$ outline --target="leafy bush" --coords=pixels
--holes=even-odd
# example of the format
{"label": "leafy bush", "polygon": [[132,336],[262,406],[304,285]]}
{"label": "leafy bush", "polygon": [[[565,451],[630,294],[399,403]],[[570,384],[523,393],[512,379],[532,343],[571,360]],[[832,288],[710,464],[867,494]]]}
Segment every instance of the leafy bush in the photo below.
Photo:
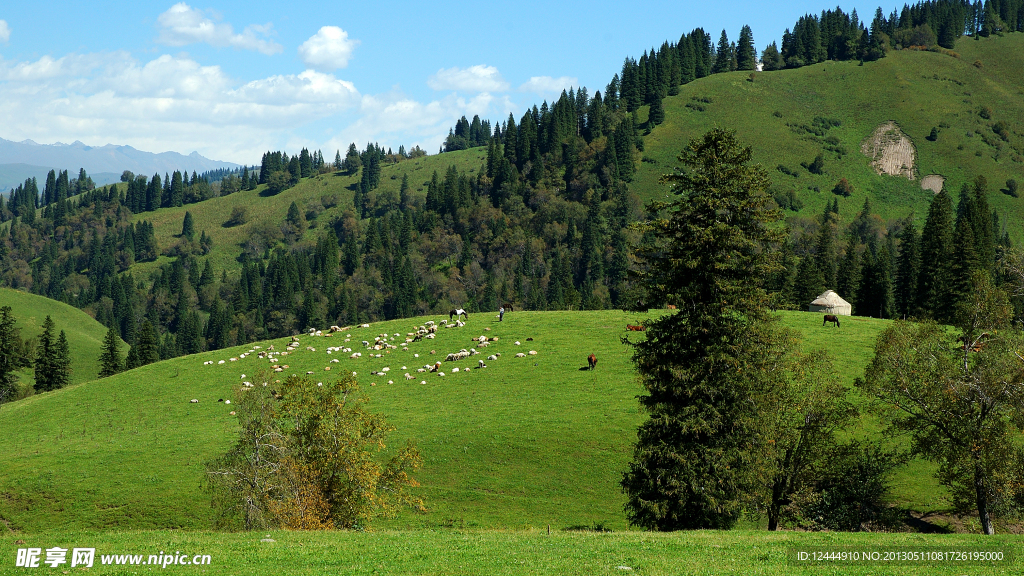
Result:
{"label": "leafy bush", "polygon": [[1018,186],[1018,182],[1014,179],[1010,179],[1006,181],[1006,188],[1003,192],[1014,198],[1019,197]]}
{"label": "leafy bush", "polygon": [[781,191],[774,193],[774,199],[780,208],[796,212],[803,208],[803,203],[797,196],[794,190],[790,189],[790,190]]}
{"label": "leafy bush", "polygon": [[240,225],[246,223],[248,220],[247,208],[243,206],[237,206],[233,208],[228,220],[224,223],[223,227],[231,227]]}
{"label": "leafy bush", "polygon": [[849,197],[853,192],[853,187],[845,177],[839,180],[836,184],[832,191],[834,194],[845,197]]}
{"label": "leafy bush", "polygon": [[903,511],[888,505],[889,483],[894,472],[908,460],[907,454],[894,450],[886,450],[876,444],[856,441],[836,447],[825,461],[818,480],[811,491],[806,492],[794,505],[806,528],[845,531],[883,530],[894,528],[900,524]]}
{"label": "leafy bush", "polygon": [[813,174],[820,175],[824,173],[824,158],[823,154],[819,153],[814,159],[811,163],[800,163],[803,167]]}
{"label": "leafy bush", "polygon": [[789,168],[782,164],[777,165],[777,170],[794,178],[799,177],[799,172],[795,170]]}

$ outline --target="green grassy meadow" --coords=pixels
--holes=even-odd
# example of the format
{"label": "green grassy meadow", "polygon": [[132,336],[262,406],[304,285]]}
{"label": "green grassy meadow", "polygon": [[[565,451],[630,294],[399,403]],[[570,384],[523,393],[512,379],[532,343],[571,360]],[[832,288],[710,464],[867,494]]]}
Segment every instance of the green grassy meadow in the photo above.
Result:
{"label": "green grassy meadow", "polygon": [[[636,323],[642,317],[618,311],[592,312],[512,312],[501,322],[487,314],[475,314],[464,328],[441,329],[436,337],[372,359],[360,343],[384,332],[403,336],[426,318],[384,322],[329,337],[300,336],[301,347],[277,361],[290,367],[272,378],[311,371],[318,380],[353,370],[374,411],[382,412],[395,427],[391,447],[413,439],[423,455],[424,466],[416,475],[428,512],[407,512],[380,524],[384,528],[528,529],[602,524],[616,530],[626,529],[618,480],[630,457],[636,426],[643,420],[635,397],[642,391],[634,377],[628,348],[620,343],[627,322]],[[201,487],[204,462],[225,451],[234,441],[236,419],[219,399],[232,399],[237,388],[270,364],[254,355],[239,357],[255,345],[177,358],[4,406],[0,411],[0,428],[19,441],[0,445],[0,520],[13,530],[32,533],[48,529],[203,529],[210,525],[210,507]],[[846,383],[862,374],[877,334],[887,322],[852,317],[839,329],[821,327],[818,313],[782,312],[781,323],[798,331],[806,352],[829,346]],[[906,503],[925,511],[942,507],[939,489],[927,471],[907,468],[896,481]],[[470,345],[479,334],[500,338],[468,361],[443,364],[444,377],[414,370]],[[338,345],[364,352],[362,359],[325,349]],[[600,360],[596,370],[581,370],[591,352]],[[477,370],[477,361],[499,351],[502,357]],[[859,424],[850,434],[877,434],[875,430]],[[284,349],[287,339],[256,344]],[[537,356],[513,357],[518,352],[538,351]],[[453,374],[452,365],[473,369]],[[389,366],[387,376],[369,374]]]}
{"label": "green grassy meadow", "polygon": [[[34,569],[13,567],[18,547],[95,547],[96,561],[88,573],[119,574],[162,572],[170,574],[287,574],[304,575],[334,574],[371,575],[401,574],[502,575],[507,574],[570,575],[623,574],[666,575],[803,575],[844,574],[857,575],[904,574],[908,575],[1019,574],[1022,566],[1020,536],[816,533],[749,531],[698,531],[667,533],[627,532],[602,533],[550,530],[431,530],[355,532],[275,532],[227,533],[180,531],[128,531],[122,532],[54,531],[26,536],[0,534],[0,574],[23,574]],[[924,563],[894,566],[802,566],[791,563],[786,555],[791,547],[853,546],[858,550],[911,550],[922,546],[955,548],[986,546],[1014,555],[1014,559],[999,565],[944,566]],[[134,567],[101,565],[101,554],[139,554],[143,563],[160,552],[211,555],[209,566]],[[55,573],[62,568],[35,568],[40,573]]]}
{"label": "green grassy meadow", "polygon": [[[37,337],[42,333],[42,325],[48,314],[55,324],[54,335],[55,339],[63,329],[68,339],[72,362],[72,382],[77,383],[93,380],[97,377],[100,369],[99,359],[103,340],[107,332],[106,328],[84,312],[72,306],[47,298],[8,288],[0,288],[0,306],[6,305],[11,306],[22,338]],[[34,381],[33,371],[30,367],[19,372],[22,382],[30,386]],[[126,345],[122,344],[122,351],[126,350]]]}

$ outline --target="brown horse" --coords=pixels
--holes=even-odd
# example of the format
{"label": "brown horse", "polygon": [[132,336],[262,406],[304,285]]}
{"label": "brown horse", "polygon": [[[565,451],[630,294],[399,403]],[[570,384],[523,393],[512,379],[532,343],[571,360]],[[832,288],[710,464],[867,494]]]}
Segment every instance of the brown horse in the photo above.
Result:
{"label": "brown horse", "polygon": [[632,331],[645,331],[645,327],[641,325],[635,325],[627,324],[627,330]]}
{"label": "brown horse", "polygon": [[823,328],[827,323],[832,322],[836,328],[840,327],[840,323],[839,319],[837,315],[824,315],[823,324]]}
{"label": "brown horse", "polygon": [[589,369],[592,369],[591,370],[595,368],[597,364],[597,360],[595,355],[591,353],[588,357],[588,361]]}

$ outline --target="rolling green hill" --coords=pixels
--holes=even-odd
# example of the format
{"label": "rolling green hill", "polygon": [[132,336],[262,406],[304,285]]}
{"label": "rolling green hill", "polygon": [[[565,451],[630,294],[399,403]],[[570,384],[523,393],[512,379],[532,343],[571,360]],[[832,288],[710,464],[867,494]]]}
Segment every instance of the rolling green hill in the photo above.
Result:
{"label": "rolling green hill", "polygon": [[[47,315],[51,317],[55,326],[55,337],[63,329],[68,339],[72,361],[72,383],[80,383],[95,379],[100,371],[99,357],[101,353],[101,347],[107,329],[87,314],[78,309],[64,303],[9,288],[0,288],[0,306],[7,305],[12,307],[22,338],[35,337],[42,333],[42,325]],[[32,369],[21,370],[20,375],[23,384],[30,387],[34,381]],[[122,353],[126,347],[122,344]]]}
{"label": "rolling green hill", "polygon": [[[397,429],[390,441],[392,447],[412,438],[423,454],[424,466],[416,475],[428,513],[407,512],[382,525],[391,528],[448,526],[478,528],[566,527],[601,523],[613,529],[626,529],[618,480],[630,457],[636,426],[643,420],[635,397],[639,392],[626,348],[618,340],[636,317],[619,311],[508,313],[503,323],[485,314],[474,315],[465,328],[442,329],[435,340],[420,341],[376,360],[359,343],[383,332],[405,334],[414,324],[409,320],[378,323],[327,338],[303,336],[283,375],[312,371],[314,378],[330,377],[342,370],[354,370],[373,410],[383,412]],[[254,355],[239,357],[254,345],[173,359],[0,407],[0,429],[16,441],[0,444],[0,520],[14,530],[35,532],[46,529],[206,528],[211,518],[208,497],[200,490],[205,462],[232,445],[237,425],[229,406],[217,401],[231,398],[236,388],[268,364]],[[805,350],[824,346],[844,350],[837,363],[847,383],[863,372],[876,335],[887,322],[853,317],[839,331],[822,328],[818,314],[789,312],[781,320],[801,333]],[[944,508],[940,491],[925,466],[906,468],[895,487],[904,504],[923,511]],[[445,363],[446,376],[415,372],[416,368],[443,358],[443,354],[469,347],[470,338],[483,334],[500,338],[482,353],[456,365],[475,368],[454,374]],[[326,354],[328,345],[364,350],[364,358],[351,359],[347,353]],[[497,351],[503,355],[484,369],[475,369],[477,361]],[[591,352],[600,359],[596,371],[580,370]],[[369,374],[390,367],[387,377]],[[533,349],[539,354],[514,357]],[[280,351],[286,340],[272,342]]]}
{"label": "rolling green hill", "polygon": [[[1024,220],[1024,201],[999,192],[1010,177],[1020,181],[1024,175],[1024,76],[1017,71],[1024,69],[1024,34],[1010,34],[1002,38],[963,38],[955,45],[959,58],[935,52],[905,50],[891,52],[881,60],[866,63],[829,61],[797,69],[763,73],[735,72],[712,75],[682,86],[678,96],[665,98],[666,121],[645,138],[644,162],[631,186],[648,198],[664,193],[658,178],[678,165],[675,159],[683,143],[713,127],[735,129],[740,140],[753,148],[754,159],[770,171],[775,191],[793,190],[804,203],[803,216],[817,216],[835,196],[831,191],[839,179],[846,177],[855,190],[850,198],[840,198],[840,214],[844,221],[852,219],[867,197],[882,218],[901,218],[912,212],[921,224],[933,193],[920,187],[922,177],[932,174],[943,175],[954,198],[962,185],[981,175],[988,179],[990,207],[1010,219],[1009,231],[1014,241],[1024,240],[1019,224]],[[893,120],[915,145],[917,156],[914,179],[876,174],[860,147],[879,125]],[[824,151],[825,173],[817,176],[800,166]],[[839,124],[817,136],[802,127],[814,128],[815,117],[839,120]],[[1005,141],[992,131],[998,121],[1011,127]],[[830,137],[837,139],[845,154],[824,150]],[[796,178],[776,169],[780,164],[799,174]],[[933,127],[939,130],[935,142],[927,139]],[[988,120],[979,114],[983,107],[990,109]]]}

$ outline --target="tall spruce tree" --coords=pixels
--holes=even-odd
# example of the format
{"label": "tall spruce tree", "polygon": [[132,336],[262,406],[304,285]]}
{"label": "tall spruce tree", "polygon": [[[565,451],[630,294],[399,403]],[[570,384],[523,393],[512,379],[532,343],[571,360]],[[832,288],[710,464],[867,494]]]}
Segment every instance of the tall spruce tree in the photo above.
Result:
{"label": "tall spruce tree", "polygon": [[948,320],[951,316],[951,311],[946,308],[949,302],[948,293],[951,288],[953,255],[953,223],[954,214],[951,200],[944,188],[932,200],[921,238],[921,267],[918,282],[917,308],[920,312],[919,316],[935,318],[941,320]]}
{"label": "tall spruce tree", "polygon": [[737,70],[754,70],[756,65],[756,52],[753,39],[752,31],[749,25],[744,25],[741,30],[737,44],[736,60],[737,64]]}
{"label": "tall spruce tree", "polygon": [[35,380],[34,389],[38,392],[43,392],[55,389],[54,382],[55,375],[56,353],[54,334],[55,325],[51,317],[47,315],[43,324],[43,331],[39,338],[34,364]]}
{"label": "tall spruce tree", "polygon": [[678,312],[647,321],[646,338],[632,344],[634,362],[646,391],[639,399],[649,417],[639,428],[632,461],[620,482],[627,495],[626,513],[631,524],[651,529],[728,528],[735,524],[753,480],[751,444],[756,442],[759,420],[756,400],[767,379],[779,376],[766,368],[780,350],[765,291],[758,283],[777,269],[777,255],[762,248],[782,241],[782,231],[771,224],[781,217],[765,191],[771,180],[760,166],[748,166],[752,151],[740,147],[732,132],[715,129],[690,142],[679,157],[686,170],[662,177],[677,198],[668,204],[656,203],[650,208],[666,217],[652,222],[654,242],[637,250],[650,300],[676,303]]}
{"label": "tall spruce tree", "polygon": [[59,389],[68,386],[71,382],[72,372],[72,368],[69,343],[67,339],[65,331],[61,330],[55,343],[54,351],[53,368],[51,383],[52,389]]}
{"label": "tall spruce tree", "polygon": [[915,308],[921,264],[920,239],[911,217],[907,217],[899,237],[900,242],[899,247],[894,290],[895,296],[896,312],[903,317],[908,317],[916,314]]}
{"label": "tall spruce tree", "polygon": [[99,359],[100,365],[99,377],[107,377],[119,373],[123,368],[123,364],[120,356],[119,347],[119,339],[118,331],[112,325],[107,332],[102,345],[102,351]]}
{"label": "tall spruce tree", "polygon": [[16,391],[18,378],[15,372],[21,368],[27,367],[29,363],[22,353],[22,349],[19,329],[17,328],[12,306],[0,306],[0,402],[8,401]]}

